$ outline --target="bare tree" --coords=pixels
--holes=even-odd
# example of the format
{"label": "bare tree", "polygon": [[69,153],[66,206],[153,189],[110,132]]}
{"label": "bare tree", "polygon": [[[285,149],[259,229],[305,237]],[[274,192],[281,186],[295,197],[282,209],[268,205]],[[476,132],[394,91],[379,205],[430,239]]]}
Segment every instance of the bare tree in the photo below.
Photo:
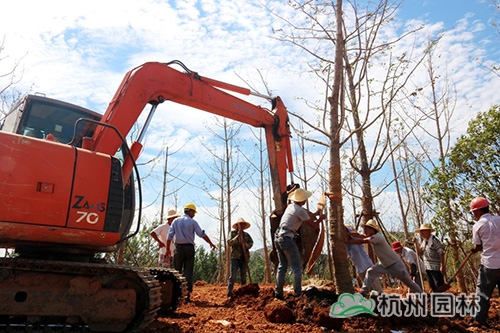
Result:
{"label": "bare tree", "polygon": [[[248,192],[252,193],[258,202],[258,212],[257,214],[261,224],[258,226],[263,244],[263,249],[265,269],[265,283],[272,283],[270,259],[270,252],[269,247],[273,248],[269,244],[268,230],[269,230],[266,222],[269,218],[270,212],[266,209],[270,196],[265,194],[272,192],[271,186],[268,162],[265,156],[267,154],[265,140],[263,131],[261,128],[258,132],[252,131],[257,143],[256,147],[258,154],[258,164],[246,155],[248,154],[242,154],[250,165],[256,170],[258,177],[258,183],[254,184],[254,178],[249,179],[250,183],[254,185],[250,188]],[[270,235],[270,240],[272,243],[272,235]]]}
{"label": "bare tree", "polygon": [[[428,85],[424,87],[418,87],[411,95],[412,106],[416,112],[416,117],[418,117],[418,121],[414,121],[419,127],[422,134],[422,138],[416,138],[420,145],[424,147],[425,141],[433,140],[433,146],[438,146],[437,155],[434,150],[422,149],[425,154],[425,160],[421,161],[422,165],[430,165],[433,169],[438,168],[444,171],[445,167],[445,159],[449,152],[451,144],[451,136],[453,128],[451,126],[457,98],[455,90],[447,78],[447,74],[439,74],[439,68],[435,67],[436,50],[435,47],[440,39],[430,42],[429,50],[427,53],[425,66],[427,71],[428,79]],[[445,213],[445,217],[442,220],[436,221],[435,226],[438,231],[449,236],[451,252],[454,263],[458,263],[461,261],[459,238],[457,226],[454,221],[453,206],[446,183],[443,183],[443,203],[435,203],[430,206]],[[467,292],[463,272],[459,272],[457,275],[458,286],[461,292]],[[443,215],[437,214],[438,217]]]}
{"label": "bare tree", "polygon": [[[20,67],[21,59],[15,61],[9,69],[4,72],[0,72],[0,124],[1,124],[8,111],[15,101],[16,101],[23,95],[27,93],[20,90],[15,86],[22,80],[23,72],[22,68]],[[5,61],[10,57],[5,54],[5,37],[4,35],[0,44],[0,62]]]}
{"label": "bare tree", "polygon": [[[319,126],[308,121],[298,114],[290,113],[302,121],[306,125],[323,134],[328,140],[327,142],[313,140],[302,133],[298,133],[308,140],[313,141],[328,148],[330,164],[329,170],[330,214],[330,236],[334,266],[334,277],[338,292],[353,292],[353,287],[349,270],[346,251],[343,239],[344,234],[343,221],[341,161],[340,152],[345,141],[342,141],[342,129],[345,119],[345,112],[343,100],[343,79],[345,44],[343,32],[343,22],[342,1],[338,1],[334,4],[317,4],[308,2],[304,4],[294,1],[290,1],[290,5],[305,15],[313,27],[299,28],[292,23],[287,21],[295,31],[300,32],[300,36],[293,32],[289,34],[284,33],[279,38],[304,49],[313,56],[323,61],[318,75],[322,77],[321,73],[326,73],[324,80],[326,89],[325,94],[330,107],[325,104],[321,109],[325,115],[321,119]],[[310,39],[325,40],[335,45],[335,58],[331,61],[320,56],[312,49],[308,48],[307,41]],[[320,20],[325,16],[333,16],[337,19],[335,27],[330,27],[328,23],[324,24]],[[330,76],[333,71],[333,83]],[[326,119],[330,120],[328,124]]]}
{"label": "bare tree", "polygon": [[[214,138],[222,141],[222,146],[218,147],[209,147],[208,143],[201,141],[200,142],[213,157],[213,163],[210,165],[206,164],[201,168],[211,182],[211,185],[204,183],[202,185],[207,195],[220,206],[218,215],[213,217],[219,220],[220,229],[220,243],[225,244],[219,248],[220,270],[218,280],[220,282],[226,281],[230,263],[230,252],[228,247],[226,238],[232,224],[232,215],[238,209],[238,204],[233,202],[234,192],[245,183],[250,176],[249,167],[240,166],[238,145],[236,139],[241,129],[242,125],[237,125],[233,122],[229,122],[226,118],[215,117],[215,122],[222,133],[215,131],[214,126],[206,126]],[[217,191],[211,191],[212,185],[215,185]],[[225,260],[222,258],[225,253]],[[225,265],[221,264],[225,261]]]}
{"label": "bare tree", "polygon": [[[410,229],[411,226],[416,227],[424,223],[426,214],[426,205],[423,200],[424,175],[427,175],[427,170],[423,168],[425,158],[420,149],[410,145],[408,141],[404,141],[399,145],[399,149],[393,151],[391,155],[391,167],[393,171],[394,184],[399,205],[405,239],[411,242],[414,237]],[[406,135],[406,131],[403,127],[400,132],[398,129],[393,131],[395,140],[399,142],[401,137]]]}
{"label": "bare tree", "polygon": [[[318,75],[323,75],[329,107],[317,107],[323,114],[317,124],[305,121],[304,117],[298,117],[306,124],[325,136],[325,141],[307,139],[328,147],[330,154],[329,189],[330,195],[331,235],[337,287],[342,291],[347,292],[353,289],[349,279],[345,248],[343,241],[343,223],[341,159],[341,149],[348,142],[351,147],[349,165],[356,171],[360,178],[359,199],[361,203],[361,215],[364,221],[376,216],[373,200],[389,185],[386,184],[373,193],[372,175],[383,167],[391,155],[391,149],[397,149],[389,145],[391,132],[390,125],[393,119],[393,110],[399,99],[403,99],[404,88],[411,76],[423,60],[423,56],[414,57],[413,50],[398,51],[396,45],[419,29],[412,29],[392,38],[385,32],[401,2],[385,0],[367,3],[364,9],[356,2],[346,1],[350,6],[344,10],[342,0],[334,3],[326,3],[289,1],[292,7],[305,16],[304,23],[297,23],[286,20],[292,30],[288,33],[282,29],[278,38],[291,43],[301,48],[316,60],[311,67],[317,68]],[[333,60],[329,56],[333,48],[335,51]],[[335,23],[332,22],[331,17],[335,17]]]}

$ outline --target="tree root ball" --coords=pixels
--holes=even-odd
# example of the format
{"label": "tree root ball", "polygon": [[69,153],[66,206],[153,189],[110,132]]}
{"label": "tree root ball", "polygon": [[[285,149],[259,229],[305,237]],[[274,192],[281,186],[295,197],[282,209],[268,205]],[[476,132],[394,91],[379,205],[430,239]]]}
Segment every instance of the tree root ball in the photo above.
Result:
{"label": "tree root ball", "polygon": [[295,321],[295,316],[290,308],[289,309],[283,301],[273,300],[264,307],[264,314],[267,320],[272,323],[291,323]]}
{"label": "tree root ball", "polygon": [[250,283],[243,285],[239,288],[235,288],[233,291],[233,295],[236,296],[251,295],[249,296],[257,297],[259,296],[260,288],[258,284],[259,283]]}

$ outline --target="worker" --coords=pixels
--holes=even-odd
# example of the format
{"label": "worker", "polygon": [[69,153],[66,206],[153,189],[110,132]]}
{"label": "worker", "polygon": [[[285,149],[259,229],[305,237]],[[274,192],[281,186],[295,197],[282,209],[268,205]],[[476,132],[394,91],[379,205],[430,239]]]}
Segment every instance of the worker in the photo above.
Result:
{"label": "worker", "polygon": [[423,224],[416,231],[422,239],[420,245],[416,238],[415,241],[418,255],[423,257],[423,260],[429,284],[433,292],[437,292],[439,288],[445,283],[446,271],[445,252],[441,242],[431,233],[435,231],[429,224]]}
{"label": "worker", "polygon": [[[346,246],[346,250],[348,255],[355,267],[360,280],[363,281],[366,275],[367,270],[374,265],[373,261],[366,252],[364,246],[361,244],[351,244],[346,241],[352,238],[354,234],[359,234],[355,232],[352,228],[345,226]],[[381,284],[380,279],[376,278],[372,284],[373,290],[380,294],[384,292]]]}
{"label": "worker", "polygon": [[[276,289],[274,295],[276,299],[284,299],[283,289],[285,280],[285,276],[289,265],[291,266],[293,281],[294,296],[299,297],[302,292],[301,288],[302,278],[302,260],[296,240],[298,235],[298,231],[304,221],[313,228],[318,229],[320,223],[324,218],[320,209],[311,216],[307,210],[302,207],[313,193],[301,188],[297,188],[289,194],[288,198],[291,202],[284,211],[281,221],[274,235],[274,241],[278,256],[279,262],[276,275]],[[313,216],[318,216],[317,220]]]}
{"label": "worker", "polygon": [[421,279],[421,274],[420,269],[424,268],[424,264],[418,256],[416,252],[412,249],[408,247],[404,247],[399,241],[392,242],[392,248],[401,258],[407,266],[408,264],[410,277],[418,284],[420,288],[423,288],[423,282]]}
{"label": "worker", "polygon": [[495,287],[500,285],[500,217],[491,214],[489,210],[490,205],[487,199],[483,197],[475,197],[470,204],[470,210],[474,217],[477,221],[473,227],[472,241],[474,246],[471,250],[472,253],[481,252],[481,259],[476,290],[476,293],[479,297],[479,310],[474,319],[473,326],[477,326],[490,327],[486,321],[490,305],[490,299]]}
{"label": "worker", "polygon": [[[166,250],[167,238],[170,227],[174,219],[180,216],[174,209],[170,209],[167,214],[165,219],[166,223],[161,224],[154,229],[150,234],[153,239],[157,241],[159,248],[158,267],[172,267],[172,256],[166,256]],[[170,252],[174,254],[175,246],[173,241],[170,246]]]}
{"label": "worker", "polygon": [[46,135],[45,139],[51,141],[58,142],[58,140],[56,140],[55,136],[51,133],[50,133]]}
{"label": "worker", "polygon": [[183,274],[186,280],[188,293],[185,302],[191,302],[190,296],[193,289],[193,277],[195,253],[195,235],[204,239],[214,251],[216,247],[205,233],[194,218],[195,214],[197,213],[196,206],[192,203],[188,203],[183,207],[184,214],[174,220],[170,228],[167,238],[166,255],[170,257],[171,253],[170,246],[175,236],[175,249],[173,259],[173,264],[175,269]]}
{"label": "worker", "polygon": [[353,236],[358,239],[351,239],[346,242],[353,244],[362,244],[367,243],[371,244],[374,251],[379,261],[378,263],[368,269],[360,292],[365,297],[367,297],[373,283],[381,274],[389,274],[398,279],[410,288],[412,293],[422,293],[422,290],[410,277],[407,270],[398,254],[394,252],[385,238],[380,232],[380,228],[372,218],[363,225],[365,235]]}
{"label": "worker", "polygon": [[240,272],[240,280],[242,285],[246,284],[246,277],[250,254],[249,250],[253,245],[253,240],[249,233],[243,231],[251,227],[250,223],[241,218],[239,218],[236,223],[233,224],[233,230],[230,231],[228,238],[228,244],[230,247],[230,274],[228,284],[227,297],[232,297],[232,292],[238,271]]}

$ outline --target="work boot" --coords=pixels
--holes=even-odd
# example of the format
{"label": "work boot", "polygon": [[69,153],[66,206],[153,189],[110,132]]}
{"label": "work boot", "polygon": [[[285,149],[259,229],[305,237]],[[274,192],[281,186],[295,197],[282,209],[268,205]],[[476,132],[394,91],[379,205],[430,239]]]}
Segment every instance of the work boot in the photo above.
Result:
{"label": "work boot", "polygon": [[279,300],[284,300],[284,296],[276,293],[275,291],[274,295],[274,299],[275,298]]}

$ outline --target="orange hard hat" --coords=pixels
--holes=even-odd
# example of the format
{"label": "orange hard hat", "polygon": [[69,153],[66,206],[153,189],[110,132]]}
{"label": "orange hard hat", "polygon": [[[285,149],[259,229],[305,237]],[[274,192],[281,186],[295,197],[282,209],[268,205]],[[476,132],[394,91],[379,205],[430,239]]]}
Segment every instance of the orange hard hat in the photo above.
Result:
{"label": "orange hard hat", "polygon": [[487,199],[483,197],[477,197],[473,199],[470,204],[470,211],[472,212],[479,209],[484,208],[489,206],[489,203]]}

